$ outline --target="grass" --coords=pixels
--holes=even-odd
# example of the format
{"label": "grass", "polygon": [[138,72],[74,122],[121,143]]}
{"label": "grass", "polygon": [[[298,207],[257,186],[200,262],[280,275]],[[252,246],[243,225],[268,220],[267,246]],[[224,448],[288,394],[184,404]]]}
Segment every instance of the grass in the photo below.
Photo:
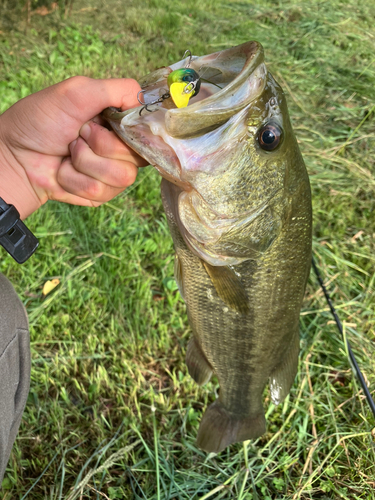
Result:
{"label": "grass", "polygon": [[[141,172],[135,185],[103,207],[92,209],[49,203],[27,220],[41,242],[39,251],[24,266],[18,266],[2,253],[0,269],[13,283],[30,313],[32,349],[32,384],[27,408],[3,483],[4,499],[73,499],[77,498],[294,500],[339,499],[373,499],[375,486],[374,421],[351,370],[344,347],[313,274],[310,279],[301,316],[301,355],[297,381],[284,404],[274,408],[265,392],[268,432],[257,441],[234,445],[215,457],[196,449],[194,442],[202,412],[217,392],[216,380],[199,389],[188,376],[183,357],[190,333],[185,309],[173,279],[173,249],[161,203],[158,174],[149,168]],[[314,252],[352,346],[373,394],[375,379],[374,343],[375,339],[375,183],[374,146],[375,69],[373,23],[375,7],[371,2],[344,1],[210,1],[191,2],[95,0],[75,0],[72,15],[66,20],[58,10],[46,16],[32,15],[28,37],[24,37],[24,14],[4,1],[0,8],[0,66],[1,112],[21,97],[77,73],[94,77],[139,76],[179,58],[188,47],[195,54],[206,54],[253,38],[263,43],[269,68],[286,92],[294,128],[310,174],[314,213]],[[43,300],[41,290],[45,281],[57,277],[62,283]]]}

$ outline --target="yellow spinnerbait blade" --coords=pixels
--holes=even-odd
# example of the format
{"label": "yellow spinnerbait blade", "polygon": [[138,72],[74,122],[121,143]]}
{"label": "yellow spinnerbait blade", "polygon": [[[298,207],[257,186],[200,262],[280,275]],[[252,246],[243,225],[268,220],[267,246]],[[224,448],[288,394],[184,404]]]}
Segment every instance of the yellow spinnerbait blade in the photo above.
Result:
{"label": "yellow spinnerbait blade", "polygon": [[185,92],[185,87],[186,89],[187,83],[185,82],[176,82],[171,84],[170,89],[170,93],[173,100],[173,101],[178,108],[182,108],[187,106],[190,98],[193,94],[193,92]]}

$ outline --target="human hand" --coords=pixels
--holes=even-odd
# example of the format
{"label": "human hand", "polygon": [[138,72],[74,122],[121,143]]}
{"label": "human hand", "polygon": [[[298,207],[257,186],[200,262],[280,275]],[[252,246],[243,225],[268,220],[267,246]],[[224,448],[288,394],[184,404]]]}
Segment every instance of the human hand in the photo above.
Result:
{"label": "human hand", "polygon": [[140,89],[139,84],[133,79],[110,79],[96,80],[80,76],[71,78],[27,97],[18,102],[0,116],[0,195],[8,204],[14,204],[20,213],[22,220],[50,199],[83,206],[97,206],[111,199],[133,183],[137,174],[137,167],[148,165],[145,161],[123,143],[115,134],[104,127],[98,115],[105,107],[112,106],[125,110],[138,105],[137,94]]}

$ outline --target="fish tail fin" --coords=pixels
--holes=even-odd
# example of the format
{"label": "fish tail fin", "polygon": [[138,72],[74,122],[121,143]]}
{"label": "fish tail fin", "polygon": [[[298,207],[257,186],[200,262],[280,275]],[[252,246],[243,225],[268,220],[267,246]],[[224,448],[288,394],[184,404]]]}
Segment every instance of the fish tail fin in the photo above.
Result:
{"label": "fish tail fin", "polygon": [[186,362],[190,376],[200,385],[203,385],[209,381],[213,372],[212,368],[198,343],[194,337],[192,337],[188,344],[186,355]]}
{"label": "fish tail fin", "polygon": [[232,443],[239,442],[260,437],[266,430],[266,423],[263,408],[258,414],[249,416],[240,416],[230,413],[218,399],[208,407],[202,419],[198,433],[197,440],[197,446],[207,452],[211,452],[218,453],[224,449]]}
{"label": "fish tail fin", "polygon": [[287,352],[284,357],[283,362],[275,368],[270,377],[270,385],[271,399],[274,404],[277,405],[282,402],[289,393],[298,370],[298,363],[300,346],[299,331],[297,330]]}

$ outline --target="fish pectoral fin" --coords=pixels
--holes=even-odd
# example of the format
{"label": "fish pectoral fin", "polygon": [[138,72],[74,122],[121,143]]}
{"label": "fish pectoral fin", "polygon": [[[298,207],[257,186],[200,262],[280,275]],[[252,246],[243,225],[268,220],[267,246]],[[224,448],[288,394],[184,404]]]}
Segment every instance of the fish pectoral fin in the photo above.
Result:
{"label": "fish pectoral fin", "polygon": [[226,266],[213,266],[203,261],[202,262],[212,282],[219,297],[232,309],[242,314],[248,314],[249,310],[249,303],[247,294],[245,289],[239,278],[232,269]]}
{"label": "fish pectoral fin", "polygon": [[194,380],[197,384],[202,385],[206,384],[210,380],[213,370],[197,341],[193,336],[189,341],[186,353],[186,363],[190,375]]}
{"label": "fish pectoral fin", "polygon": [[283,401],[289,393],[294,381],[298,368],[298,361],[300,346],[299,331],[297,330],[283,361],[275,368],[270,377],[270,389],[272,402],[277,405]]}
{"label": "fish pectoral fin", "polygon": [[179,258],[177,253],[175,253],[174,266],[174,274],[177,285],[182,298],[184,299],[183,282],[183,270],[181,261]]}

